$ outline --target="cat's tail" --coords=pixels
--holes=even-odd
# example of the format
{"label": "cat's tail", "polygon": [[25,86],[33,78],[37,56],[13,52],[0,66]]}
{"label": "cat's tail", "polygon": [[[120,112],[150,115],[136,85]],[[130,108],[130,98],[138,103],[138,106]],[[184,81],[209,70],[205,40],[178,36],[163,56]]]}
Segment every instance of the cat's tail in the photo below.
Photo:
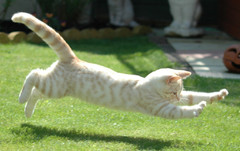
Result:
{"label": "cat's tail", "polygon": [[32,15],[27,13],[21,12],[14,14],[11,19],[12,19],[13,22],[22,23],[24,24],[33,31],[40,37],[55,51],[58,56],[60,61],[66,62],[70,62],[78,57],[76,57],[76,56],[70,47],[60,35],[53,29],[38,19]]}

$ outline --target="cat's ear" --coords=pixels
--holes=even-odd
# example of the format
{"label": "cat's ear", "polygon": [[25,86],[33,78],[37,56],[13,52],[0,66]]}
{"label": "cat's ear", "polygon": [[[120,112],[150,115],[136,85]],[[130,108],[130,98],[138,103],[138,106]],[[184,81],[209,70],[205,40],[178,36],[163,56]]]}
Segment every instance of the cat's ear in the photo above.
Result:
{"label": "cat's ear", "polygon": [[179,69],[178,74],[182,79],[184,79],[191,75],[191,72],[182,70],[180,70]]}
{"label": "cat's ear", "polygon": [[179,76],[169,76],[166,81],[166,84],[168,84],[176,82],[181,79],[183,79]]}

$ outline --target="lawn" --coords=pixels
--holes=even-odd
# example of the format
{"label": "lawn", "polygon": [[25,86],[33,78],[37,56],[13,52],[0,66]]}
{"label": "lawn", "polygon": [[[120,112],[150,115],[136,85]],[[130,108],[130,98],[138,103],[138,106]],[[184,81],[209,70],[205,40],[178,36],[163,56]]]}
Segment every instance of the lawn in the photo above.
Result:
{"label": "lawn", "polygon": [[[33,69],[38,68],[46,68],[58,58],[53,51],[44,44],[19,43],[15,44],[0,45],[0,150],[95,150],[184,150],[224,150],[229,151],[236,150],[240,150],[240,97],[239,92],[240,80],[235,80],[204,78],[196,76],[192,76],[185,81],[185,89],[189,90],[206,91],[215,91],[226,87],[231,94],[223,101],[207,106],[199,117],[194,119],[170,120],[149,116],[138,113],[125,112],[108,109],[83,102],[73,98],[68,97],[61,99],[51,99],[40,101],[32,118],[28,119],[24,117],[24,105],[18,103],[18,94],[21,88],[26,75]],[[163,52],[154,44],[148,41],[147,37],[142,36],[137,37],[107,40],[83,40],[69,43],[77,55],[80,59],[106,66],[119,72],[134,74],[145,76],[152,71],[160,68],[167,67],[176,68],[178,64],[169,62]]]}

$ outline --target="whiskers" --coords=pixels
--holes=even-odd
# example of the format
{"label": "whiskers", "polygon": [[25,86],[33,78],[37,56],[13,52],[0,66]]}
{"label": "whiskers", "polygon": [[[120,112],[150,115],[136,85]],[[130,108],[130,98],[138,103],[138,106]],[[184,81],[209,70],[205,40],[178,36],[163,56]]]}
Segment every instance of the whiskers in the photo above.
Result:
{"label": "whiskers", "polygon": [[170,102],[174,104],[182,105],[187,104],[185,103],[189,100],[186,98],[180,98],[180,100]]}

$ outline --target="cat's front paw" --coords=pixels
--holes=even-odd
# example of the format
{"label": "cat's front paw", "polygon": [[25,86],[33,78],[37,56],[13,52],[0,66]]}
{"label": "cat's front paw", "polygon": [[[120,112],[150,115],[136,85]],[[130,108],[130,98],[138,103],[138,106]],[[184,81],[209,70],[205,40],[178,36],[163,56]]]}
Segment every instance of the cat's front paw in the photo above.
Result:
{"label": "cat's front paw", "polygon": [[206,105],[206,101],[203,101],[198,104],[191,106],[185,106],[183,109],[183,117],[186,118],[194,118],[199,116],[203,110]]}
{"label": "cat's front paw", "polygon": [[220,95],[221,99],[225,99],[223,98],[229,94],[229,93],[227,89],[223,89],[221,90],[220,91]]}
{"label": "cat's front paw", "polygon": [[193,107],[195,107],[195,108],[193,112],[194,117],[198,117],[201,113],[206,105],[207,104],[206,101],[203,101],[201,102]]}
{"label": "cat's front paw", "polygon": [[225,98],[225,96],[227,96],[229,94],[227,90],[228,89],[223,89],[221,90],[215,94],[210,98],[210,103],[213,103],[215,101],[219,101]]}

